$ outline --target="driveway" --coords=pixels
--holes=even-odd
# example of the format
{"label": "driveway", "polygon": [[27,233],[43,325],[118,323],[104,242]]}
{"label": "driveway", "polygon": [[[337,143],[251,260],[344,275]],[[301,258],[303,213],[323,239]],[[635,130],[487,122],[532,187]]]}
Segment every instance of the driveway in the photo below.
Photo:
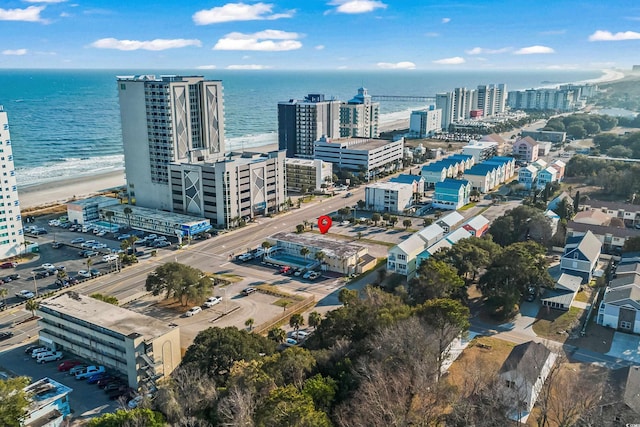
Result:
{"label": "driveway", "polygon": [[606,355],[622,359],[631,361],[636,363],[640,363],[640,336],[623,333],[619,332],[615,332],[610,350]]}

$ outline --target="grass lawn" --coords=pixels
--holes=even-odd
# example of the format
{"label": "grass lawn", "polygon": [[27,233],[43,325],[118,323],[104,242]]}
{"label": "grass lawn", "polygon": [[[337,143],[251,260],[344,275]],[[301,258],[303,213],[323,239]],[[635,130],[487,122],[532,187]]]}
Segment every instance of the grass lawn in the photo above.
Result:
{"label": "grass lawn", "polygon": [[469,376],[469,372],[475,372],[480,369],[487,373],[497,373],[501,366],[508,356],[515,344],[495,338],[483,336],[484,337],[477,337],[471,341],[469,345],[452,365],[449,369],[448,379],[451,384],[457,387],[465,387],[465,381]]}
{"label": "grass lawn", "polygon": [[273,304],[280,307],[286,307],[291,305],[300,300],[298,299],[286,297],[285,298],[281,298],[275,301]]}
{"label": "grass lawn", "polygon": [[476,202],[472,202],[465,205],[461,208],[460,207],[459,211],[465,211],[472,208],[476,206],[477,204]]}
{"label": "grass lawn", "polygon": [[590,292],[588,291],[580,291],[576,294],[575,301],[586,303],[588,303],[590,298]]}
{"label": "grass lawn", "polygon": [[574,307],[570,307],[569,311],[554,310],[546,307],[542,307],[533,326],[534,332],[539,336],[547,338],[556,341],[565,342],[568,336],[567,332],[577,325],[585,310]]}

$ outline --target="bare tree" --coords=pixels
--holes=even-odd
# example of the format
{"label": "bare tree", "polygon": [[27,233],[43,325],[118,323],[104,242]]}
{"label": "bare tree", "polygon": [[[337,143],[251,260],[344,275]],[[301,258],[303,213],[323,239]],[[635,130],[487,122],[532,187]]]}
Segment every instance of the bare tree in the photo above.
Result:
{"label": "bare tree", "polygon": [[255,395],[251,390],[232,385],[227,395],[220,399],[218,406],[218,414],[221,419],[220,425],[225,426],[233,426],[254,427],[253,417],[257,404]]}

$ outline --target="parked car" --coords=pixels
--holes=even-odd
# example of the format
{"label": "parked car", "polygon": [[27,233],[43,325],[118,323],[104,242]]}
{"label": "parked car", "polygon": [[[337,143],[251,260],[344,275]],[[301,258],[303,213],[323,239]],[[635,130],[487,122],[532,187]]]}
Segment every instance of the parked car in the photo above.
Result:
{"label": "parked car", "polygon": [[313,271],[309,276],[309,280],[314,280],[320,277],[321,275],[320,273]]}
{"label": "parked car", "polygon": [[81,256],[88,258],[98,255],[98,252],[97,252],[93,250],[85,250],[84,252],[83,250]]}
{"label": "parked car", "polygon": [[298,277],[302,275],[302,271],[301,269],[297,269],[293,274]]}
{"label": "parked car", "polygon": [[17,280],[21,278],[20,274],[16,273],[15,273],[8,275],[9,276],[6,276],[12,280]]}
{"label": "parked car", "polygon": [[82,365],[82,362],[75,360],[68,360],[61,362],[58,366],[58,371],[63,372],[69,371],[72,368],[77,366]]}
{"label": "parked car", "polygon": [[79,244],[85,242],[85,239],[81,237],[77,237],[79,238],[75,238],[70,241],[71,244]]}
{"label": "parked car", "polygon": [[94,244],[99,243],[95,240],[88,240],[81,244],[81,247],[85,248],[89,248],[93,246]]}
{"label": "parked car", "polygon": [[44,278],[49,276],[53,274],[53,272],[46,270],[44,271],[42,271],[36,272],[35,277],[38,279]]}
{"label": "parked car", "polygon": [[102,273],[97,269],[92,269],[88,271],[90,272],[91,277],[95,277],[100,275]]}
{"label": "parked car", "polygon": [[91,273],[89,271],[85,270],[79,270],[77,274],[82,277],[87,278],[91,278]]}
{"label": "parked car", "polygon": [[27,354],[31,354],[36,348],[43,347],[39,344],[33,344],[28,346],[24,349],[24,353]]}
{"label": "parked car", "polygon": [[244,289],[243,288],[242,293],[245,295],[249,295],[257,291],[257,289],[253,287],[248,287]]}
{"label": "parked car", "polygon": [[13,332],[7,331],[4,331],[0,332],[0,341],[3,341],[9,339],[14,335]]}
{"label": "parked car", "polygon": [[128,387],[124,384],[121,382],[117,381],[113,381],[102,387],[106,393],[112,392],[112,391],[120,389],[127,389]]}
{"label": "parked car", "polygon": [[118,255],[114,254],[108,254],[104,256],[103,255],[102,261],[105,262],[110,262],[115,260],[118,259]]}
{"label": "parked car", "polygon": [[309,279],[311,275],[313,272],[314,271],[310,270],[306,272],[305,272],[302,277],[304,279]]}
{"label": "parked car", "polygon": [[163,248],[171,245],[171,243],[169,241],[165,240],[156,240],[153,245],[154,248]]}
{"label": "parked car", "polygon": [[302,340],[306,339],[309,335],[309,333],[305,331],[299,330],[300,331],[295,331],[291,333],[291,337],[299,341]]}
{"label": "parked car", "polygon": [[41,265],[41,268],[45,270],[56,270],[56,268],[53,264],[47,263]]}
{"label": "parked car", "polygon": [[49,348],[45,347],[40,347],[35,349],[34,349],[31,354],[31,358],[36,359],[38,354],[51,351]]}
{"label": "parked car", "polygon": [[208,307],[209,308],[214,306],[215,305],[219,304],[222,300],[222,298],[220,297],[219,297],[214,296],[210,297],[205,301],[204,306]]}
{"label": "parked car", "polygon": [[41,364],[51,361],[57,361],[62,359],[63,357],[63,353],[59,351],[55,351],[57,352],[48,352],[42,353],[37,356],[37,363],[43,363]]}
{"label": "parked car", "polygon": [[188,310],[185,314],[185,316],[190,317],[195,315],[201,312],[202,310],[203,309],[199,306],[195,306]]}
{"label": "parked car", "polygon": [[287,346],[294,346],[298,344],[298,343],[299,342],[292,338],[286,338],[285,343],[283,343]]}
{"label": "parked car", "polygon": [[69,374],[69,375],[74,376],[79,373],[87,371],[86,370],[87,366],[83,364],[80,364],[73,367],[68,370]]}
{"label": "parked car", "polygon": [[5,269],[11,268],[15,268],[18,264],[15,262],[5,262],[1,264],[0,263],[0,268]]}
{"label": "parked car", "polygon": [[87,378],[87,383],[90,384],[96,384],[100,379],[108,377],[108,374],[104,372],[99,373],[95,374]]}
{"label": "parked car", "polygon": [[291,267],[289,266],[284,266],[280,268],[279,273],[284,274],[288,273],[291,269]]}
{"label": "parked car", "polygon": [[121,241],[124,240],[131,238],[131,236],[132,235],[124,233],[126,234],[120,234],[117,238],[117,240]]}
{"label": "parked car", "polygon": [[53,242],[52,244],[52,248],[54,249],[58,249],[62,247],[64,245],[60,242]]}
{"label": "parked car", "polygon": [[33,292],[26,290],[22,290],[18,292],[17,291],[16,295],[18,298],[25,299],[30,299],[35,297],[35,295]]}
{"label": "parked car", "polygon": [[127,386],[125,386],[115,390],[111,391],[107,394],[110,400],[115,400],[121,398],[121,397],[128,398],[132,397],[134,392]]}
{"label": "parked car", "polygon": [[96,374],[100,373],[105,372],[105,370],[104,366],[88,366],[84,371],[79,373],[75,375],[76,380],[88,379],[90,377]]}

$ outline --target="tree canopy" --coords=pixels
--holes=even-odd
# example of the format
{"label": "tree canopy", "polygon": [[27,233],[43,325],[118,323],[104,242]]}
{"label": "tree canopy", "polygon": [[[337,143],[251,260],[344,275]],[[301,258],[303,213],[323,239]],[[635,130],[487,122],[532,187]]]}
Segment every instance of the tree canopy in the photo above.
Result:
{"label": "tree canopy", "polygon": [[24,415],[29,403],[29,396],[23,389],[29,385],[29,378],[25,377],[17,377],[4,380],[0,380],[0,425],[10,427],[18,427],[22,426],[21,419]]}
{"label": "tree canopy", "polygon": [[492,235],[494,241],[502,246],[507,246],[513,243],[528,240],[532,240],[543,245],[549,244],[551,237],[551,227],[549,221],[542,211],[530,206],[520,206],[508,211],[502,216],[496,219],[489,228],[488,233]]}
{"label": "tree canopy", "polygon": [[169,262],[157,268],[147,277],[145,286],[146,290],[152,292],[153,295],[165,294],[165,298],[174,298],[180,301],[185,306],[190,302],[199,303],[203,302],[211,293],[213,285],[211,280],[201,271],[195,268],[175,262]]}

